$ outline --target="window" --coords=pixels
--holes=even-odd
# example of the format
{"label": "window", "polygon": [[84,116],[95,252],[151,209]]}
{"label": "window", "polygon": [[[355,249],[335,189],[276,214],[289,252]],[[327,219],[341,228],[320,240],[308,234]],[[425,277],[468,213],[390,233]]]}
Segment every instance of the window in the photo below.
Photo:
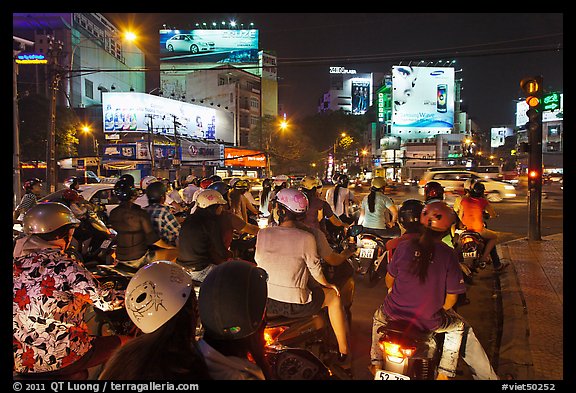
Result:
{"label": "window", "polygon": [[84,87],[85,91],[85,96],[91,99],[95,98],[94,97],[93,88],[93,82],[87,79],[85,79]]}
{"label": "window", "polygon": [[257,98],[250,98],[250,105],[253,109],[254,108],[258,109],[259,107],[259,102]]}

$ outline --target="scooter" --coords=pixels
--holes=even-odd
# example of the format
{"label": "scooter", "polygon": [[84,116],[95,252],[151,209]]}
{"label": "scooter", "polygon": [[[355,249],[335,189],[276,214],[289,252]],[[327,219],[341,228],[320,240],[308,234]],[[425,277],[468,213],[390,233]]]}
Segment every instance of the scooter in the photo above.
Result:
{"label": "scooter", "polygon": [[374,287],[380,278],[384,276],[388,261],[388,253],[386,249],[386,244],[389,240],[400,236],[400,228],[397,226],[391,229],[389,237],[382,237],[372,233],[366,233],[365,228],[361,225],[353,225],[349,231],[349,235],[357,238],[357,254],[353,255],[349,260],[355,271],[356,275],[362,278],[367,287]]}
{"label": "scooter", "polygon": [[375,373],[374,380],[432,380],[436,378],[437,370],[441,355],[444,334],[421,330],[406,320],[388,321],[387,325],[380,327],[377,331],[381,336],[379,340],[379,345],[383,353],[384,366]]}
{"label": "scooter", "polygon": [[272,343],[267,345],[265,355],[272,371],[272,378],[275,380],[325,380],[334,379],[330,370],[324,363],[309,351],[301,348],[286,347],[282,345]]}

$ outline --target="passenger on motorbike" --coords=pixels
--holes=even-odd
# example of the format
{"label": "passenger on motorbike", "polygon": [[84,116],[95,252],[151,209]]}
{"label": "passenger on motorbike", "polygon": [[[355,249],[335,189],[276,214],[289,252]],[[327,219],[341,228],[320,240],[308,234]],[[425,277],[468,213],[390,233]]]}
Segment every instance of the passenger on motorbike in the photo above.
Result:
{"label": "passenger on motorbike", "polygon": [[199,184],[201,179],[193,175],[187,175],[186,180],[187,186],[181,191],[183,199],[187,205],[191,206],[193,201],[193,197],[196,191],[200,188]]}
{"label": "passenger on motorbike", "polygon": [[64,184],[65,188],[71,189],[76,191],[79,192],[80,187],[80,182],[78,178],[79,177],[74,176],[65,180],[63,184]]}
{"label": "passenger on motorbike", "polygon": [[271,191],[272,191],[273,181],[271,178],[267,178],[262,181],[262,189],[259,195],[259,213],[264,217],[268,217],[270,214],[269,206]]}
{"label": "passenger on motorbike", "polygon": [[154,254],[150,246],[156,246],[167,249],[174,248],[174,246],[164,241],[155,231],[152,222],[148,213],[138,205],[133,202],[137,196],[136,189],[126,180],[120,180],[115,183],[113,191],[121,203],[110,212],[109,223],[112,228],[117,232],[116,258],[117,262],[135,269],[137,269],[153,260]]}
{"label": "passenger on motorbike", "polygon": [[345,223],[350,224],[354,221],[354,218],[350,216],[349,211],[350,202],[359,204],[353,192],[348,189],[349,179],[347,175],[341,173],[338,177],[335,187],[328,189],[326,193],[326,199],[335,214]]}
{"label": "passenger on motorbike", "polygon": [[134,202],[136,204],[143,208],[144,208],[149,205],[149,203],[148,198],[145,191],[149,184],[153,182],[160,180],[154,176],[147,176],[142,179],[140,183],[140,187],[142,194],[137,197]]}
{"label": "passenger on motorbike", "polygon": [[161,239],[167,243],[175,247],[180,230],[180,222],[172,213],[169,207],[165,204],[167,191],[163,182],[157,181],[148,185],[146,192],[148,198],[149,204],[145,209],[150,216],[154,229]]}
{"label": "passenger on motorbike", "polygon": [[23,215],[26,211],[32,207],[37,204],[38,199],[42,193],[42,184],[41,180],[37,178],[33,178],[28,180],[24,182],[23,187],[25,193],[22,197],[20,202],[13,213],[13,220],[17,222],[22,220]]}
{"label": "passenger on motorbike", "polygon": [[501,262],[495,246],[497,242],[497,232],[487,229],[484,220],[484,213],[488,214],[490,218],[497,217],[496,211],[484,195],[485,187],[482,182],[477,181],[472,184],[469,195],[462,198],[460,205],[458,214],[461,222],[465,229],[477,232],[483,238],[487,240],[480,261],[485,263],[492,259],[493,267],[494,271],[502,271],[510,264]]}
{"label": "passenger on motorbike", "polygon": [[358,222],[364,226],[363,233],[371,233],[384,238],[398,237],[399,233],[399,229],[397,225],[398,215],[398,209],[390,197],[384,194],[386,186],[386,180],[382,177],[375,177],[372,180],[369,194],[363,198],[360,211],[360,216]]}
{"label": "passenger on motorbike", "polygon": [[[268,200],[272,201],[275,197],[276,194],[281,190],[285,188],[289,188],[290,184],[290,178],[286,175],[278,175],[273,178],[273,187]],[[271,203],[269,205],[269,210],[271,214],[273,207]]]}
{"label": "passenger on motorbike", "polygon": [[232,256],[229,250],[224,244],[221,227],[218,218],[222,213],[227,202],[217,190],[208,189],[202,191],[197,198],[195,211],[182,222],[179,237],[177,262],[190,270],[193,279],[200,282],[204,280],[209,271]]}
{"label": "passenger on motorbike", "polygon": [[458,299],[458,295],[466,290],[456,253],[441,240],[455,220],[455,213],[445,202],[438,201],[427,204],[422,210],[420,220],[424,230],[420,237],[399,243],[388,269],[385,280],[389,289],[382,305],[376,310],[373,320],[371,359],[373,372],[383,367],[383,355],[378,346],[378,329],[382,326],[386,326],[389,320],[408,320],[422,330],[445,333],[442,355],[439,363],[437,379],[449,379],[455,376],[460,348],[464,332],[468,329],[464,360],[470,367],[475,379],[498,379],[491,366],[488,358],[472,329],[452,308]]}
{"label": "passenger on motorbike", "polygon": [[248,181],[244,180],[239,180],[234,182],[232,188],[229,190],[228,195],[229,209],[235,214],[242,218],[245,222],[249,222],[249,212],[253,215],[258,215],[258,210],[248,199],[244,194],[249,191],[249,185]]}
{"label": "passenger on motorbike", "polygon": [[422,201],[414,199],[409,199],[404,201],[398,210],[398,222],[405,232],[399,237],[389,240],[386,244],[386,249],[388,252],[388,260],[390,261],[396,248],[400,242],[413,239],[419,237],[422,231],[422,226],[420,222],[420,215],[425,205]]}
{"label": "passenger on motorbike", "polygon": [[324,221],[325,219],[329,220],[331,224],[337,227],[346,228],[350,226],[341,220],[334,214],[328,202],[320,197],[318,193],[318,189],[322,184],[320,180],[315,177],[310,176],[306,176],[301,180],[300,189],[307,197],[309,202],[309,207],[306,213],[303,223],[310,227],[321,229],[325,233],[327,233]]}
{"label": "passenger on motorbike", "polygon": [[126,291],[126,311],[132,321],[143,333],[133,339],[115,353],[106,364],[99,377],[100,380],[211,380],[206,364],[198,346],[195,335],[198,323],[198,306],[192,278],[184,267],[169,261],[155,261],[143,267],[131,278]]}
{"label": "passenger on motorbike", "polygon": [[120,336],[92,336],[84,319],[89,305],[105,311],[112,310],[122,305],[123,297],[113,290],[103,289],[91,273],[80,263],[65,254],[79,221],[65,205],[57,202],[44,202],[36,205],[28,210],[23,218],[23,229],[35,247],[13,259],[13,312],[14,372],[43,379],[88,379],[88,369],[105,362],[115,349],[122,345],[129,338]]}
{"label": "passenger on motorbike", "polygon": [[263,380],[271,378],[270,368],[265,356],[265,344],[264,331],[266,326],[265,315],[267,296],[267,272],[252,263],[242,260],[231,260],[217,266],[207,275],[200,288],[199,297],[199,314],[204,331],[202,339],[198,343],[212,378],[218,380]]}
{"label": "passenger on motorbike", "polygon": [[[348,323],[337,285],[328,282],[323,273],[315,239],[312,234],[297,228],[297,222],[303,219],[308,208],[308,200],[302,192],[291,188],[286,188],[279,191],[274,200],[272,214],[278,225],[262,228],[259,232],[256,245],[255,262],[269,274],[267,312],[271,315],[282,315],[288,317],[301,317],[313,315],[324,307],[328,307],[329,318],[339,346],[339,360],[343,368],[350,368]],[[320,286],[308,287],[308,280],[311,275]]]}

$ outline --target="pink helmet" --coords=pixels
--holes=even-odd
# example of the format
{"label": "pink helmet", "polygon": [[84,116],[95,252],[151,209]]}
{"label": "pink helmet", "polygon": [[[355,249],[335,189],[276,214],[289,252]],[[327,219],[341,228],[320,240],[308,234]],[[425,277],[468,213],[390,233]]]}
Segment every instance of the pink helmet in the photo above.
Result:
{"label": "pink helmet", "polygon": [[297,214],[304,213],[307,211],[309,204],[308,199],[304,193],[298,190],[289,188],[284,188],[277,193],[275,197],[276,201],[282,205],[290,211]]}
{"label": "pink helmet", "polygon": [[453,209],[449,205],[442,201],[436,201],[425,205],[425,206],[422,210],[420,217],[420,222],[424,227],[429,228],[435,231],[442,232],[448,230],[455,221],[455,214]]}

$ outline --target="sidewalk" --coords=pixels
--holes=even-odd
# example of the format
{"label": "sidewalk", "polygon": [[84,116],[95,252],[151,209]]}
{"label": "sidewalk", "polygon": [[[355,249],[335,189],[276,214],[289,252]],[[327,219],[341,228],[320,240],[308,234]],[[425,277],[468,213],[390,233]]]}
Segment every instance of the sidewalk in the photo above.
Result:
{"label": "sidewalk", "polygon": [[497,245],[498,252],[503,262],[507,261],[511,263],[507,270],[507,274],[500,274],[500,287],[502,299],[502,332],[497,370],[500,377],[510,373],[516,380],[563,380],[563,233],[542,237],[541,241],[529,241],[526,237]]}

